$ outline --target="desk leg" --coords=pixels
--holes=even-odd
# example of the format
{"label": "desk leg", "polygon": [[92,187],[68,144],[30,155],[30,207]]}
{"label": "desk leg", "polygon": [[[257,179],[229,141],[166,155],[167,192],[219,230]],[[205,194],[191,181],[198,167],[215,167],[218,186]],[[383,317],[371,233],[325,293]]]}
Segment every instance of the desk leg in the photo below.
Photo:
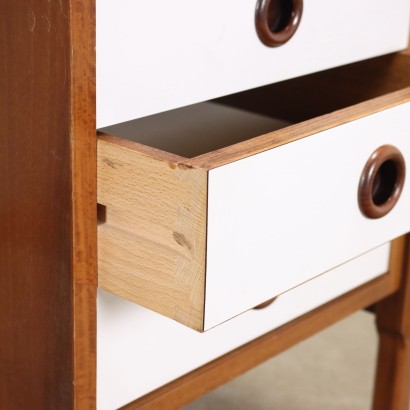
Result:
{"label": "desk leg", "polygon": [[376,307],[377,326],[379,334],[379,347],[376,380],[373,401],[373,410],[409,410],[410,396],[410,236],[407,236],[403,261],[403,272],[400,290],[391,296],[380,302]]}

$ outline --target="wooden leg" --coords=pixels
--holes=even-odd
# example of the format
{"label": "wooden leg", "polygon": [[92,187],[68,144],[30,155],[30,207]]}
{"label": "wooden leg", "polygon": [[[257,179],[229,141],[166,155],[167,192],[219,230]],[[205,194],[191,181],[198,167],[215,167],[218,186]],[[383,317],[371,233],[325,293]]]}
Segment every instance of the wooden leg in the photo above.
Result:
{"label": "wooden leg", "polygon": [[403,256],[403,272],[400,290],[396,293],[377,304],[376,308],[377,322],[377,326],[380,338],[379,346],[377,372],[373,402],[373,410],[409,410],[410,396],[410,236],[407,236]]}

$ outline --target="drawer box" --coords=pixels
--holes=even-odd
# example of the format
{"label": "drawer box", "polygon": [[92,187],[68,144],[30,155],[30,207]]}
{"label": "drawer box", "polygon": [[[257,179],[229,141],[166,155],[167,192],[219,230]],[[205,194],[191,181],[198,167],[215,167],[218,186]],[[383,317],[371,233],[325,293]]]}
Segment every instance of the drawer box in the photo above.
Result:
{"label": "drawer box", "polygon": [[[118,136],[100,135],[98,146],[98,198],[102,223],[99,227],[99,286],[174,319],[199,331],[207,330],[269,299],[407,232],[410,228],[410,188],[406,181],[396,204],[384,217],[375,219],[366,215],[358,197],[363,170],[377,148],[388,144],[396,147],[407,162],[410,156],[409,122],[410,110],[410,88],[390,93],[390,77],[396,89],[408,83],[409,60],[404,56],[396,56],[396,61],[384,60],[375,62],[372,71],[377,79],[377,89],[370,84],[355,85],[355,95],[365,99],[381,93],[386,95],[290,126],[283,120],[244,111],[232,106],[250,100],[242,95],[230,98],[230,106],[212,102],[104,129]],[[389,201],[397,183],[397,170],[389,171],[391,159],[387,158],[372,187],[374,196],[388,194],[381,202]],[[333,102],[325,94],[332,93],[328,73],[306,78],[316,92],[311,95],[329,102],[329,107],[350,103],[349,96],[333,96]],[[270,100],[269,107],[278,107],[279,113],[287,103],[274,101],[283,89],[290,91],[296,86],[291,82],[262,89],[259,101]],[[331,74],[336,88],[346,80],[348,85],[363,68],[361,64]],[[297,102],[298,90],[285,121],[300,117]],[[253,138],[248,138],[274,129],[278,130]],[[395,76],[385,74],[394,69]]]}
{"label": "drawer box", "polygon": [[252,310],[208,332],[201,334],[141,307],[100,290],[98,294],[97,355],[97,409],[102,410],[117,409],[184,375],[242,345],[294,319],[383,274],[388,270],[390,244],[386,244],[279,296],[268,308],[260,310]]}
{"label": "drawer box", "polygon": [[209,0],[202,2],[187,0],[162,0],[152,1],[130,0],[97,0],[97,118],[98,128],[215,98],[221,96],[396,51],[406,48],[408,38],[410,7],[410,0],[346,0],[337,3],[327,0],[304,0],[303,14],[295,35],[285,44],[279,47],[270,48],[263,44],[258,37],[255,21],[255,8],[258,0]]}

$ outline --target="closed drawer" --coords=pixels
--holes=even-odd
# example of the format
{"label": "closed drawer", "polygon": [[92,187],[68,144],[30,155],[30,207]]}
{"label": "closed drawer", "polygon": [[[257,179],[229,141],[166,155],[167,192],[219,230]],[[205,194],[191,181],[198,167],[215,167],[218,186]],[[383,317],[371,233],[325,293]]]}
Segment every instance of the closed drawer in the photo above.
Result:
{"label": "closed drawer", "polygon": [[[410,228],[410,188],[405,179],[405,165],[410,155],[409,123],[410,109],[410,89],[404,89],[290,126],[287,122],[300,118],[309,108],[303,80],[316,90],[310,94],[329,110],[349,103],[352,95],[364,99],[388,91],[390,82],[400,89],[408,80],[409,59],[399,54],[394,61],[384,59],[366,63],[372,70],[361,65],[298,80],[298,87],[292,81],[258,90],[261,110],[271,109],[270,116],[251,113],[235,107],[252,100],[253,94],[234,96],[226,101],[211,102],[105,129],[118,136],[101,135],[98,144],[98,200],[100,205],[99,248],[99,285],[107,290],[145,306],[200,331],[207,330],[265,301],[407,232]],[[378,86],[355,84],[354,77],[364,70],[375,75]],[[290,101],[290,109],[285,111],[286,100],[275,101],[284,89]],[[390,156],[387,146],[394,146],[401,156]],[[338,86],[348,91],[347,97],[342,92],[334,93]],[[245,139],[274,129],[278,130],[250,139]],[[348,93],[353,80],[355,94]],[[280,114],[279,119],[274,117],[275,107]],[[386,75],[394,69],[394,76]]]}
{"label": "closed drawer", "polygon": [[[271,83],[404,49],[408,39],[410,0],[346,0],[339,2],[324,0],[303,0],[303,12],[297,31],[287,43],[279,47],[266,47],[258,37],[255,20],[255,10],[257,3],[271,3],[274,10],[281,5],[283,9],[276,31],[283,31],[289,16],[287,9],[292,0],[259,1],[255,0],[209,0],[202,2],[187,0],[170,1],[166,0],[149,1],[133,0],[97,0],[97,120],[99,128]],[[292,3],[302,3],[298,0]]]}
{"label": "closed drawer", "polygon": [[120,299],[101,290],[98,294],[97,398],[99,410],[111,410],[116,409],[164,385],[246,343],[302,315],[356,287],[383,274],[388,270],[390,245],[386,244],[302,285],[280,296],[267,308],[260,310],[252,310],[208,332],[201,334],[127,301]]}

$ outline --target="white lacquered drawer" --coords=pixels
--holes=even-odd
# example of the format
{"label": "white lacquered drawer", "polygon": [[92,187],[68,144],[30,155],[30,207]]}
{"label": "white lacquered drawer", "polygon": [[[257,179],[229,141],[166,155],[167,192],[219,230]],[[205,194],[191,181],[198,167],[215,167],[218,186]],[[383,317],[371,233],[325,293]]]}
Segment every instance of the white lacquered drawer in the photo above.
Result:
{"label": "white lacquered drawer", "polygon": [[[256,97],[251,91],[217,101],[211,101],[106,128],[98,140],[98,198],[101,224],[98,229],[99,255],[99,286],[197,330],[206,331],[260,304],[409,231],[410,227],[410,187],[405,169],[410,160],[409,120],[410,116],[410,87],[391,93],[390,82],[397,89],[408,83],[409,57],[398,55],[396,59],[388,58],[299,79],[258,89]],[[356,70],[361,73],[364,69],[374,74],[377,87],[361,87],[354,82]],[[365,101],[356,105],[350,98],[357,95]],[[311,104],[309,95],[319,102]],[[348,92],[353,83],[355,93]],[[257,112],[245,111],[246,106]]]}
{"label": "white lacquered drawer", "polygon": [[380,247],[279,296],[270,306],[261,310],[252,310],[208,332],[200,334],[157,314],[101,290],[98,294],[97,375],[97,394],[98,410],[111,410],[116,409],[160,387],[234,349],[266,333],[379,276],[388,270],[390,245],[386,244]]}
{"label": "white lacquered drawer", "polygon": [[[268,47],[260,41],[255,26],[255,14],[256,0],[209,0],[200,2],[193,0],[160,0],[154,1],[132,0],[97,0],[97,118],[98,128],[191,104],[259,86],[407,48],[410,8],[410,0],[347,0],[340,2],[325,0],[304,0],[303,13],[296,34],[285,44],[279,47]],[[272,3],[287,4],[292,2],[285,0]]]}

